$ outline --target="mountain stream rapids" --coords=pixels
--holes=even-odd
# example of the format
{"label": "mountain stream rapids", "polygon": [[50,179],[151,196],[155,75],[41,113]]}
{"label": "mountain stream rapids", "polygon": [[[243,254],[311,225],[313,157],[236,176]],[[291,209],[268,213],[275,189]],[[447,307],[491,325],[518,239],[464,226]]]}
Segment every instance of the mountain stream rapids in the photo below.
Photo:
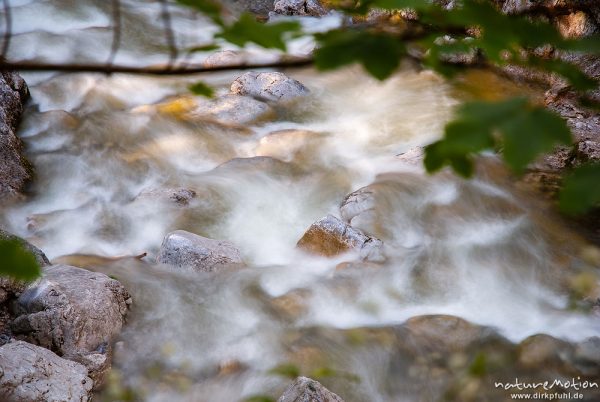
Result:
{"label": "mountain stream rapids", "polygon": [[[564,285],[569,271],[590,265],[584,257],[589,247],[558,220],[546,205],[526,196],[493,155],[481,159],[475,179],[464,180],[448,172],[426,175],[416,149],[440,137],[455,108],[462,100],[478,97],[500,97],[525,90],[487,73],[472,71],[457,85],[407,63],[389,81],[377,82],[356,66],[325,74],[306,68],[283,71],[309,88],[311,95],[250,126],[226,125],[189,117],[184,110],[194,99],[186,88],[199,77],[156,77],[127,75],[24,73],[32,95],[19,131],[36,172],[28,199],[3,211],[0,219],[8,229],[40,247],[53,260],[105,273],[121,281],[133,296],[133,305],[115,350],[109,388],[131,389],[146,401],[241,401],[253,395],[279,395],[288,383],[285,370],[316,377],[347,401],[440,400],[442,391],[428,383],[436,378],[436,372],[419,373],[408,354],[396,353],[388,332],[412,317],[434,314],[458,316],[515,344],[539,332],[574,343],[600,334],[600,318],[575,308]],[[110,10],[108,1],[20,1],[12,1],[15,35],[10,46],[10,59],[105,61],[111,49]],[[346,195],[369,184],[376,195],[371,211],[352,224],[383,241],[386,262],[346,267],[358,258],[352,252],[332,257],[309,255],[295,246],[311,224],[329,214],[340,217],[340,206]],[[213,239],[229,240],[240,249],[246,267],[212,273],[199,273],[155,263],[162,238],[173,230],[185,230]],[[121,64],[164,63],[166,58],[157,3],[124,1],[122,7],[126,30],[115,61]],[[180,46],[185,47],[208,37],[211,27],[174,8],[173,24]],[[223,95],[241,71],[210,73],[201,77]],[[161,196],[161,189],[186,189],[197,196],[178,203]],[[304,18],[301,23],[314,30],[339,23],[334,15],[322,19]],[[302,39],[289,43],[292,53],[303,54],[311,45]],[[297,130],[277,141],[267,141],[268,134],[280,130]],[[269,53],[251,48],[255,58],[269,59]],[[187,62],[200,62],[202,54],[192,56]],[[478,385],[482,394],[493,385]]]}

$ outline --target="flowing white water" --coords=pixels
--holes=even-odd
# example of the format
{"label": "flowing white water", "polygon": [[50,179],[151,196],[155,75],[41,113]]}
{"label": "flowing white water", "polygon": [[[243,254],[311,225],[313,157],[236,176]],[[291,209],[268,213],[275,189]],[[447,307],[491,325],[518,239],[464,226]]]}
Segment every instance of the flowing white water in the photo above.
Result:
{"label": "flowing white water", "polygon": [[[129,261],[101,264],[92,268],[114,275],[130,289],[135,302],[114,361],[128,384],[144,392],[146,401],[178,400],[237,401],[246,396],[280,388],[286,381],[268,374],[269,368],[292,359],[288,345],[293,334],[314,326],[345,328],[390,326],[420,314],[453,314],[482,325],[490,325],[514,342],[539,332],[576,340],[600,333],[598,318],[568,310],[568,299],[557,284],[578,242],[567,243],[537,218],[537,212],[523,203],[502,180],[494,179],[496,167],[469,183],[446,173],[429,177],[419,168],[402,162],[396,155],[438,138],[459,99],[451,86],[432,74],[406,66],[397,75],[380,84],[355,67],[323,75],[307,69],[286,72],[309,87],[312,95],[273,121],[250,127],[250,132],[229,129],[159,111],[151,105],[183,93],[194,77],[170,78],[83,74],[58,75],[28,74],[32,99],[20,131],[37,174],[28,200],[2,212],[7,228],[39,245],[51,259],[70,254],[113,256],[149,253],[148,263]],[[60,59],[109,53],[107,6],[102,2],[44,1],[42,7],[20,1],[11,57]],[[340,273],[334,267],[352,256],[327,259],[306,255],[294,247],[310,223],[329,213],[339,216],[339,205],[346,194],[375,181],[382,184],[375,218],[362,224],[386,243],[387,263],[379,269]],[[165,233],[180,228],[208,237],[229,240],[239,247],[249,267],[217,276],[183,272],[151,264]],[[155,3],[124,2],[124,13],[141,24],[140,38],[127,39],[118,62],[137,61],[142,53],[148,63],[164,61],[144,39],[160,30]],[[360,377],[364,395],[356,393],[355,400],[387,400],[379,387],[386,356],[339,349],[337,364]],[[186,208],[152,198],[136,198],[144,189],[190,188],[199,194]],[[301,289],[301,312],[289,318],[274,312],[270,299]],[[260,140],[273,131],[292,128],[313,131],[312,136],[268,147]],[[180,38],[190,41],[201,36],[182,12],[175,23]],[[223,94],[239,71],[203,77]],[[240,162],[219,166],[234,158],[249,158],[272,155],[290,164]],[[230,360],[246,368],[234,377],[214,374]],[[56,13],[65,22],[46,29],[45,13]],[[301,41],[295,44],[300,51],[309,45]]]}

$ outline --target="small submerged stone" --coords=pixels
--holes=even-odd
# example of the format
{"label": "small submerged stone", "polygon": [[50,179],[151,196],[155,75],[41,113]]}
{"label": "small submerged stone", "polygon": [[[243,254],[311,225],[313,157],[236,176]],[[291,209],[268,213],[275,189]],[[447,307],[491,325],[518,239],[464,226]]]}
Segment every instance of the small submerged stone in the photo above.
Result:
{"label": "small submerged stone", "polygon": [[257,157],[241,158],[234,158],[216,167],[213,171],[217,173],[220,172],[238,172],[241,174],[265,173],[274,176],[280,175],[287,176],[295,174],[296,168],[293,164],[274,158],[267,156],[255,156]]}
{"label": "small submerged stone", "polygon": [[269,133],[268,135],[262,137],[256,150],[256,154],[260,156],[268,156],[280,159],[286,161],[290,161],[303,152],[313,158],[316,152],[310,152],[314,149],[316,151],[320,140],[324,137],[319,133],[307,130],[295,129],[286,129]]}
{"label": "small submerged stone", "polygon": [[245,55],[239,52],[234,51],[230,50],[224,50],[212,54],[204,60],[203,65],[206,68],[211,68],[227,66],[242,66],[246,63],[246,59]]}
{"label": "small submerged stone", "polygon": [[255,98],[262,101],[270,101],[274,102],[281,101],[290,101],[294,99],[308,95],[310,91],[300,82],[285,75],[279,72],[259,72],[251,71],[247,72],[235,79],[231,86],[231,93]]}
{"label": "small submerged stone", "polygon": [[93,385],[92,379],[88,377],[86,367],[78,363],[61,358],[50,350],[21,341],[15,341],[0,347],[0,400],[8,402],[62,402],[66,401],[73,402],[83,402],[89,400]]}
{"label": "small submerged stone", "polygon": [[201,102],[190,114],[190,118],[205,118],[214,119],[216,123],[225,124],[236,124],[241,125],[253,123],[264,120],[274,116],[274,112],[270,106],[263,102],[248,96],[240,96],[240,94],[227,94],[214,99]]}
{"label": "small submerged stone", "polygon": [[368,236],[361,231],[350,226],[332,215],[328,215],[311,225],[297,244],[298,247],[313,254],[317,254],[327,256],[335,256],[348,251],[354,250],[359,252],[361,259],[376,262],[383,262],[385,258],[382,251],[383,245],[382,241],[376,238]]}
{"label": "small submerged stone", "polygon": [[194,190],[186,188],[149,188],[141,191],[134,201],[143,200],[154,200],[169,203],[173,203],[179,206],[187,206],[192,199],[196,198],[197,194]]}
{"label": "small submerged stone", "polygon": [[330,391],[318,382],[306,377],[298,377],[285,391],[278,400],[278,402],[344,402],[344,400],[336,394]]}
{"label": "small submerged stone", "polygon": [[204,237],[182,230],[178,230],[168,234],[164,239],[157,258],[157,262],[178,267],[188,267],[200,272],[212,272],[230,266],[238,266],[243,264],[240,251],[231,243],[223,240],[215,240]]}

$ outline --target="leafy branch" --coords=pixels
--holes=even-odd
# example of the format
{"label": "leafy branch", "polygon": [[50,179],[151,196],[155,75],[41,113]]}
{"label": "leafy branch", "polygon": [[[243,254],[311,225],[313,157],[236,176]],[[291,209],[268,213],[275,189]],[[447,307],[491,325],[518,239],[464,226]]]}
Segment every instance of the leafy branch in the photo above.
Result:
{"label": "leafy branch", "polygon": [[[360,63],[370,75],[382,81],[393,74],[403,58],[416,49],[421,53],[424,65],[450,78],[461,70],[461,66],[447,62],[453,55],[474,54],[494,66],[516,65],[560,76],[585,99],[585,91],[598,88],[598,81],[588,76],[577,66],[560,59],[537,56],[533,50],[548,46],[559,51],[600,54],[600,36],[564,39],[554,26],[544,20],[530,15],[524,16],[503,14],[491,2],[482,0],[463,0],[455,8],[445,9],[434,1],[412,0],[338,0],[327,3],[350,16],[365,15],[374,8],[393,11],[409,9],[417,13],[418,19],[400,27],[360,24],[313,35],[318,45],[314,53],[315,66],[321,70],[336,69],[349,64]],[[455,119],[447,124],[443,138],[426,147],[425,166],[430,173],[448,166],[462,176],[468,177],[473,174],[473,157],[484,150],[500,150],[507,165],[517,174],[522,174],[530,163],[542,154],[552,151],[556,145],[569,145],[573,142],[570,130],[563,119],[554,113],[523,98],[515,98],[500,102],[468,102],[458,109]],[[285,50],[285,35],[300,34],[300,27],[289,22],[262,24],[246,13],[232,25],[225,24],[222,20],[213,18],[223,30],[216,36],[240,46],[252,42],[264,47]],[[582,213],[600,204],[600,192],[596,183],[600,182],[600,168],[598,164],[579,167],[566,177],[559,199],[563,212],[574,214]],[[196,9],[203,11],[210,2],[206,0],[185,0],[184,3],[196,3]]]}

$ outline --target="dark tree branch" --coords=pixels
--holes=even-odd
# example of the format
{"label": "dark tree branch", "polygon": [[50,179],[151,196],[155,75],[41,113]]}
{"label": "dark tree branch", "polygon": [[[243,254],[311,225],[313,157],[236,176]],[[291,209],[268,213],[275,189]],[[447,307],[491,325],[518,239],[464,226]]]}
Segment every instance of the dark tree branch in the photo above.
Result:
{"label": "dark tree branch", "polygon": [[263,64],[243,64],[216,66],[214,67],[194,66],[171,67],[165,66],[151,66],[141,67],[118,65],[86,64],[73,63],[69,64],[21,61],[13,62],[0,60],[0,70],[39,71],[78,72],[93,72],[109,74],[116,73],[141,74],[150,75],[181,75],[216,72],[220,71],[243,70],[267,68],[292,68],[309,66],[313,64],[313,58],[290,58],[285,60],[281,60],[276,62]]}

